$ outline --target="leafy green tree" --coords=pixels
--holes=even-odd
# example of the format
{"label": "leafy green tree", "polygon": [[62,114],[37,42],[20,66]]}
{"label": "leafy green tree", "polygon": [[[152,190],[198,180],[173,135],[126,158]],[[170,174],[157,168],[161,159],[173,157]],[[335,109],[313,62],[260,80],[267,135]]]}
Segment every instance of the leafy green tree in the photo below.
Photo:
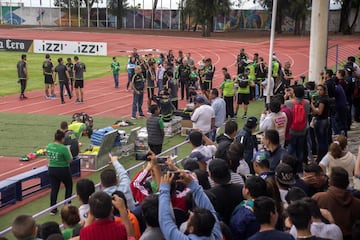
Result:
{"label": "leafy green tree", "polygon": [[120,29],[122,28],[123,24],[123,16],[126,16],[127,11],[128,7],[128,3],[127,0],[111,0],[108,2],[108,6],[110,10],[110,13],[117,17],[117,28]]}
{"label": "leafy green tree", "polygon": [[[344,34],[352,34],[354,30],[356,21],[357,21],[359,15],[360,5],[360,1],[358,0],[336,0],[336,2],[341,4],[341,14],[340,19],[339,32],[341,32]],[[351,14],[350,13],[353,8],[355,11],[355,15],[353,19],[350,19]]]}
{"label": "leafy green tree", "polygon": [[229,0],[185,0],[183,4],[184,4],[184,12],[190,13],[194,20],[194,23],[202,25],[202,37],[210,37],[213,27],[214,17],[228,13],[230,11],[231,1]]}
{"label": "leafy green tree", "polygon": [[[306,17],[309,13],[308,9],[311,3],[311,0],[278,0],[277,7],[276,22],[275,29],[277,33],[281,33],[282,31],[281,27],[284,19],[287,16],[294,19],[295,23],[294,34],[299,35],[305,32],[305,25]],[[273,0],[253,0],[254,3],[257,2],[263,7],[267,9],[272,12]]]}

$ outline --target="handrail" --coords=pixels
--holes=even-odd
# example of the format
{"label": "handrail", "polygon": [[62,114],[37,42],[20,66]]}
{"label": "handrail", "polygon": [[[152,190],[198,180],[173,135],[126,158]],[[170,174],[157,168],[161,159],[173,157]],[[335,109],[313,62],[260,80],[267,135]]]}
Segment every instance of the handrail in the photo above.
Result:
{"label": "handrail", "polygon": [[[72,195],[71,197],[60,202],[54,205],[35,214],[32,217],[35,219],[41,216],[62,205],[64,205],[68,203],[70,201],[76,198],[76,195]],[[164,151],[157,155],[158,156],[162,156],[170,152],[174,151],[175,154],[173,155],[177,155],[177,152],[178,148],[188,143],[189,141],[187,140],[170,148]],[[133,166],[126,170],[129,173],[134,170],[144,165],[144,162],[141,162]],[[1,236],[11,231],[12,229],[12,227],[10,225],[9,227],[5,229],[0,232],[0,236]],[[100,183],[99,183],[94,186],[100,189]],[[176,163],[180,162],[182,160],[178,160]]]}

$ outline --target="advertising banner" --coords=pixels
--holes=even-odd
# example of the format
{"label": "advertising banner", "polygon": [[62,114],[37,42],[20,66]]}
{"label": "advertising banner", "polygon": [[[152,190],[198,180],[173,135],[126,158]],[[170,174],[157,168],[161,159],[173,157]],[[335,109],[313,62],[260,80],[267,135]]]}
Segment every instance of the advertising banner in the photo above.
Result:
{"label": "advertising banner", "polygon": [[107,56],[107,43],[103,42],[85,42],[69,41],[47,40],[34,40],[34,53],[44,53],[63,54],[86,55],[92,55]]}
{"label": "advertising banner", "polygon": [[30,49],[32,45],[33,41],[31,40],[13,39],[0,39],[0,51],[11,51],[24,52],[28,52]]}

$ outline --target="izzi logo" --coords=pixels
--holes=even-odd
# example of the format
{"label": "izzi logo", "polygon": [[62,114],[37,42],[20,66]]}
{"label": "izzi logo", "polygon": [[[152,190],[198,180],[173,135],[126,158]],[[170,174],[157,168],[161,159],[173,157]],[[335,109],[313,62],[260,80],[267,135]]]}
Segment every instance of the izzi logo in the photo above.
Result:
{"label": "izzi logo", "polygon": [[31,40],[13,39],[0,39],[0,50],[3,51],[14,51],[23,52],[27,52],[32,44],[33,41]]}

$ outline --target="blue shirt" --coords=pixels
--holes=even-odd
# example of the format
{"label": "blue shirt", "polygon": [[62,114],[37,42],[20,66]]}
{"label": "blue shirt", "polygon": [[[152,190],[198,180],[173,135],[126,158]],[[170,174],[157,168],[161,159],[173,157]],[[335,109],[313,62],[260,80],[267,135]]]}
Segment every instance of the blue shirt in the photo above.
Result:
{"label": "blue shirt", "polygon": [[126,198],[128,208],[131,210],[135,208],[135,203],[134,198],[132,194],[132,192],[130,188],[130,182],[131,182],[126,170],[125,169],[118,161],[117,161],[113,163],[119,182],[120,183],[117,185],[111,186],[103,189],[104,192],[111,196],[115,191],[119,191],[123,192]]}
{"label": "blue shirt", "polygon": [[127,70],[129,74],[133,74],[135,70],[134,69],[137,65],[134,63],[130,63],[132,62],[128,61]]}
{"label": "blue shirt", "polygon": [[218,97],[212,101],[211,107],[214,109],[215,117],[215,127],[218,128],[222,126],[225,120],[226,116],[226,104],[224,100],[222,98]]}
{"label": "blue shirt", "polygon": [[194,234],[185,235],[184,233],[180,232],[172,217],[172,210],[170,204],[170,185],[168,184],[161,183],[160,187],[159,206],[159,219],[160,227],[165,239],[178,240],[187,240],[191,239],[202,240],[222,239],[222,235],[220,225],[214,208],[207,196],[204,192],[202,187],[196,182],[192,181],[188,186],[192,192],[195,203],[198,207],[207,209],[211,211],[214,216],[216,220],[210,237],[201,236],[201,237]]}

